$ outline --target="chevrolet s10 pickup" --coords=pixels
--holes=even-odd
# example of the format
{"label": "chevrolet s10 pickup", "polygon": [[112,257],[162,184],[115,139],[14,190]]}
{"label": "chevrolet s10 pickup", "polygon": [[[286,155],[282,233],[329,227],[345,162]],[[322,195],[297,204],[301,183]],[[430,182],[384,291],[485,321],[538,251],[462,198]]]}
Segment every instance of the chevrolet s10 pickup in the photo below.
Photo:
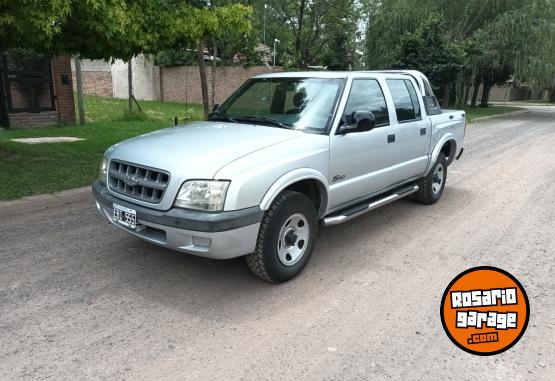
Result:
{"label": "chevrolet s10 pickup", "polygon": [[464,111],[441,110],[426,77],[420,71],[401,71],[272,73],[251,78],[211,113],[207,120],[156,131],[115,144],[105,152],[98,180],[92,185],[98,211],[112,224],[148,242],[182,252],[217,259],[246,256],[246,262],[254,274],[267,281],[277,283],[292,279],[304,269],[312,253],[320,227],[346,222],[371,210],[406,196],[424,204],[433,204],[440,199],[446,183],[448,166],[462,155],[466,124]]}

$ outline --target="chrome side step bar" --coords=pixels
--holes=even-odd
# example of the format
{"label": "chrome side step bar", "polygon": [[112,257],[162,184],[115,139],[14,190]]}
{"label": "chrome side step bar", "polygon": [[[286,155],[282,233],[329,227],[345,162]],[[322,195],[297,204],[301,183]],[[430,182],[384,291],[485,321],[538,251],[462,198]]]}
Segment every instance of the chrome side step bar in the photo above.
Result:
{"label": "chrome side step bar", "polygon": [[374,200],[369,203],[364,203],[358,207],[352,207],[339,214],[333,214],[328,217],[324,218],[324,225],[327,226],[337,225],[346,222],[370,211],[373,210],[414,193],[419,190],[418,185],[412,185],[408,187],[404,187],[387,194],[385,197]]}

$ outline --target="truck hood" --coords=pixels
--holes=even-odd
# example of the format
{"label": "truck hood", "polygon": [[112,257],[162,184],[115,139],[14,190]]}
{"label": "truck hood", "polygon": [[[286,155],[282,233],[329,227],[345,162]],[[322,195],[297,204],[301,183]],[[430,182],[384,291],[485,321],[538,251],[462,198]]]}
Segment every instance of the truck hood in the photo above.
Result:
{"label": "truck hood", "polygon": [[117,159],[169,171],[173,180],[183,181],[187,179],[212,178],[220,168],[248,154],[279,143],[302,136],[304,132],[257,125],[205,121],[177,127],[160,130],[133,138],[116,145],[107,152],[110,159]]}

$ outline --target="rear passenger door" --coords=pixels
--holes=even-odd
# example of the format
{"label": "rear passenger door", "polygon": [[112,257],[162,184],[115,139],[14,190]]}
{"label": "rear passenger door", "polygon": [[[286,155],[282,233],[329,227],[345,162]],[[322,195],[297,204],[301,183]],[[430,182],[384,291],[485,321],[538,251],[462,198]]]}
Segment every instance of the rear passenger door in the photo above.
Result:
{"label": "rear passenger door", "polygon": [[428,152],[431,136],[431,126],[429,118],[422,118],[422,106],[413,81],[405,77],[406,78],[392,78],[385,80],[390,92],[395,109],[396,121],[392,122],[395,135],[395,143],[391,145],[392,151],[391,151],[393,166],[391,173],[394,184],[413,178],[419,177],[425,172],[428,160]]}

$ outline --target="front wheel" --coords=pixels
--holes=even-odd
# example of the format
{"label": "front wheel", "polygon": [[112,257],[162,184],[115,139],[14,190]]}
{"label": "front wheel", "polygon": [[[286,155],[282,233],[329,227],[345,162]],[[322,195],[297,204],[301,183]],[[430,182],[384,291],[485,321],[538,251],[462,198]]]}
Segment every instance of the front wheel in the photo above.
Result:
{"label": "front wheel", "polygon": [[302,272],[312,253],[316,239],[318,227],[317,215],[313,202],[305,195],[295,191],[285,190],[276,198],[264,216],[261,224],[255,251],[246,257],[247,264],[252,272],[261,279],[274,283],[280,283],[290,280]]}
{"label": "front wheel", "polygon": [[440,153],[436,162],[426,176],[422,178],[418,181],[419,190],[414,195],[414,199],[420,203],[428,205],[433,204],[439,200],[443,192],[447,178],[447,162],[443,153]]}

